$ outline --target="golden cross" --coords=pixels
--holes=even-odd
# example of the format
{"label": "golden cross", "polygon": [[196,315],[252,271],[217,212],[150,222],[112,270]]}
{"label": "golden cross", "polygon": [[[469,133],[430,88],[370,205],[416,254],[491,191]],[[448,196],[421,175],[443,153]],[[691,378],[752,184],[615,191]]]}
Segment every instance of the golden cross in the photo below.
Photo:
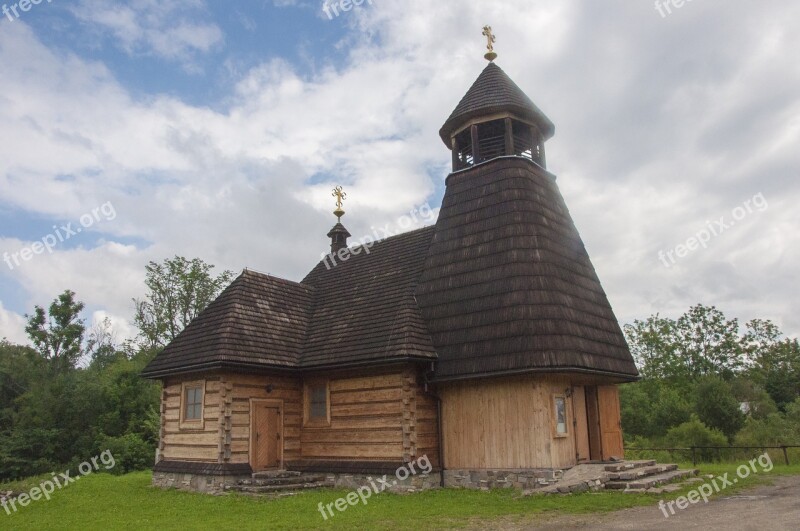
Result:
{"label": "golden cross", "polygon": [[488,42],[487,47],[488,52],[485,54],[485,58],[490,61],[492,61],[498,56],[494,51],[493,45],[496,41],[496,36],[493,34],[491,26],[487,25],[484,26],[482,35],[486,37]]}
{"label": "golden cross", "polygon": [[332,196],[337,198],[337,210],[342,210],[343,202],[346,198],[346,194],[343,190],[342,186],[338,186],[333,189]]}

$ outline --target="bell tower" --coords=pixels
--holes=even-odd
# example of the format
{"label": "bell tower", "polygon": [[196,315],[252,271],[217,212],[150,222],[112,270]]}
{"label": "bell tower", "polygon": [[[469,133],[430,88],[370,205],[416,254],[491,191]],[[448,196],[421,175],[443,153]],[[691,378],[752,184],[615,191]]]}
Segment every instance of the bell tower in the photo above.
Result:
{"label": "bell tower", "polygon": [[443,141],[452,152],[452,170],[456,172],[503,156],[527,158],[546,170],[545,142],[554,135],[554,125],[531,100],[494,61],[497,56],[493,47],[495,39],[490,26],[485,26],[483,34],[489,41],[485,58],[490,62],[446,121],[439,133]]}

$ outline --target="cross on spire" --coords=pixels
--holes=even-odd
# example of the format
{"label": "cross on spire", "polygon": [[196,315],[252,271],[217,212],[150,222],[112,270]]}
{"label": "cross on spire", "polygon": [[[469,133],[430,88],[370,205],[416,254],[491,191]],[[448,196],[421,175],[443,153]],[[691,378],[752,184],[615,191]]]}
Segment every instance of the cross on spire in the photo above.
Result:
{"label": "cross on spire", "polygon": [[493,33],[491,26],[487,25],[484,26],[482,35],[486,37],[488,42],[487,47],[488,52],[484,56],[488,61],[492,62],[497,57],[497,53],[494,52],[493,44],[496,42],[496,37]]}
{"label": "cross on spire", "polygon": [[337,217],[337,218],[341,218],[345,213],[343,209],[343,202],[346,198],[346,194],[343,190],[342,186],[336,186],[332,192],[332,196],[337,198],[336,205],[337,207],[334,213]]}

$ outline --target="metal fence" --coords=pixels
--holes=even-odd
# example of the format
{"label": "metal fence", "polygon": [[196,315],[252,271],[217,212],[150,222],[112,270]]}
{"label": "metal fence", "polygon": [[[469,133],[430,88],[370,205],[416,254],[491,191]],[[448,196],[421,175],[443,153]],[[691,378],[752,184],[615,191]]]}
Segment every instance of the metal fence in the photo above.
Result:
{"label": "metal fence", "polygon": [[681,460],[691,460],[695,466],[699,462],[721,462],[725,459],[732,461],[739,460],[743,457],[752,457],[752,450],[757,450],[763,454],[771,450],[780,450],[786,465],[790,465],[790,453],[796,462],[800,462],[800,450],[792,452],[790,450],[800,449],[800,445],[779,445],[777,446],[697,446],[673,448],[641,448],[635,447],[625,448],[626,458],[644,458],[649,453],[668,453],[670,461],[676,455],[681,456]]}

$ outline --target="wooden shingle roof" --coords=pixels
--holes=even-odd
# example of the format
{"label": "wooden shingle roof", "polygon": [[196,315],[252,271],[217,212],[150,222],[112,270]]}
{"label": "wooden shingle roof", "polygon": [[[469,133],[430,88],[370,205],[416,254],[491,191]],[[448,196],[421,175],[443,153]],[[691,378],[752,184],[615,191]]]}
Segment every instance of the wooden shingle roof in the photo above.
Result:
{"label": "wooden shingle roof", "polygon": [[538,370],[555,371],[583,371],[635,378],[638,374],[620,328],[553,177],[535,164],[517,157],[499,159],[450,175],[435,233],[417,290],[417,299],[439,356],[435,378],[441,380]]}
{"label": "wooden shingle roof", "polygon": [[414,298],[414,290],[422,269],[433,232],[432,226],[374,243],[367,253],[363,251],[328,267],[321,261],[300,284],[246,270],[146,367],[143,376],[156,377],[181,372],[226,368],[295,370],[414,359],[434,360],[435,352]]}
{"label": "wooden shingle roof", "polygon": [[546,139],[552,138],[555,130],[554,124],[532,101],[501,68],[492,62],[483,71],[456,107],[441,129],[439,134],[446,146],[450,148],[450,137],[452,133],[474,118],[490,115],[501,112],[511,112],[536,124]]}
{"label": "wooden shingle roof", "polygon": [[245,270],[162,351],[143,371],[144,376],[153,377],[180,372],[190,372],[228,367],[266,367],[292,369],[299,364],[304,344],[313,302],[313,287],[251,271]]}
{"label": "wooden shingle roof", "polygon": [[[246,270],[147,366],[142,374],[153,379],[176,373],[221,369],[317,370],[412,360],[436,363],[434,378],[441,381],[538,371],[581,372],[611,376],[619,380],[633,380],[639,376],[619,325],[552,175],[527,158],[501,157],[450,175],[437,225],[388,238],[357,250],[347,260],[320,262],[300,284]],[[552,136],[553,124],[498,66],[489,64],[439,132],[446,144],[452,131],[473,118],[506,111],[537,123],[545,136]]]}
{"label": "wooden shingle roof", "polygon": [[424,322],[414,299],[415,284],[421,273],[434,228],[428,227],[382,240],[374,244],[367,254],[363,251],[329,269],[322,262],[301,282],[315,289],[315,304],[303,357],[303,367],[356,364],[385,360],[414,358],[435,359],[435,352]]}

